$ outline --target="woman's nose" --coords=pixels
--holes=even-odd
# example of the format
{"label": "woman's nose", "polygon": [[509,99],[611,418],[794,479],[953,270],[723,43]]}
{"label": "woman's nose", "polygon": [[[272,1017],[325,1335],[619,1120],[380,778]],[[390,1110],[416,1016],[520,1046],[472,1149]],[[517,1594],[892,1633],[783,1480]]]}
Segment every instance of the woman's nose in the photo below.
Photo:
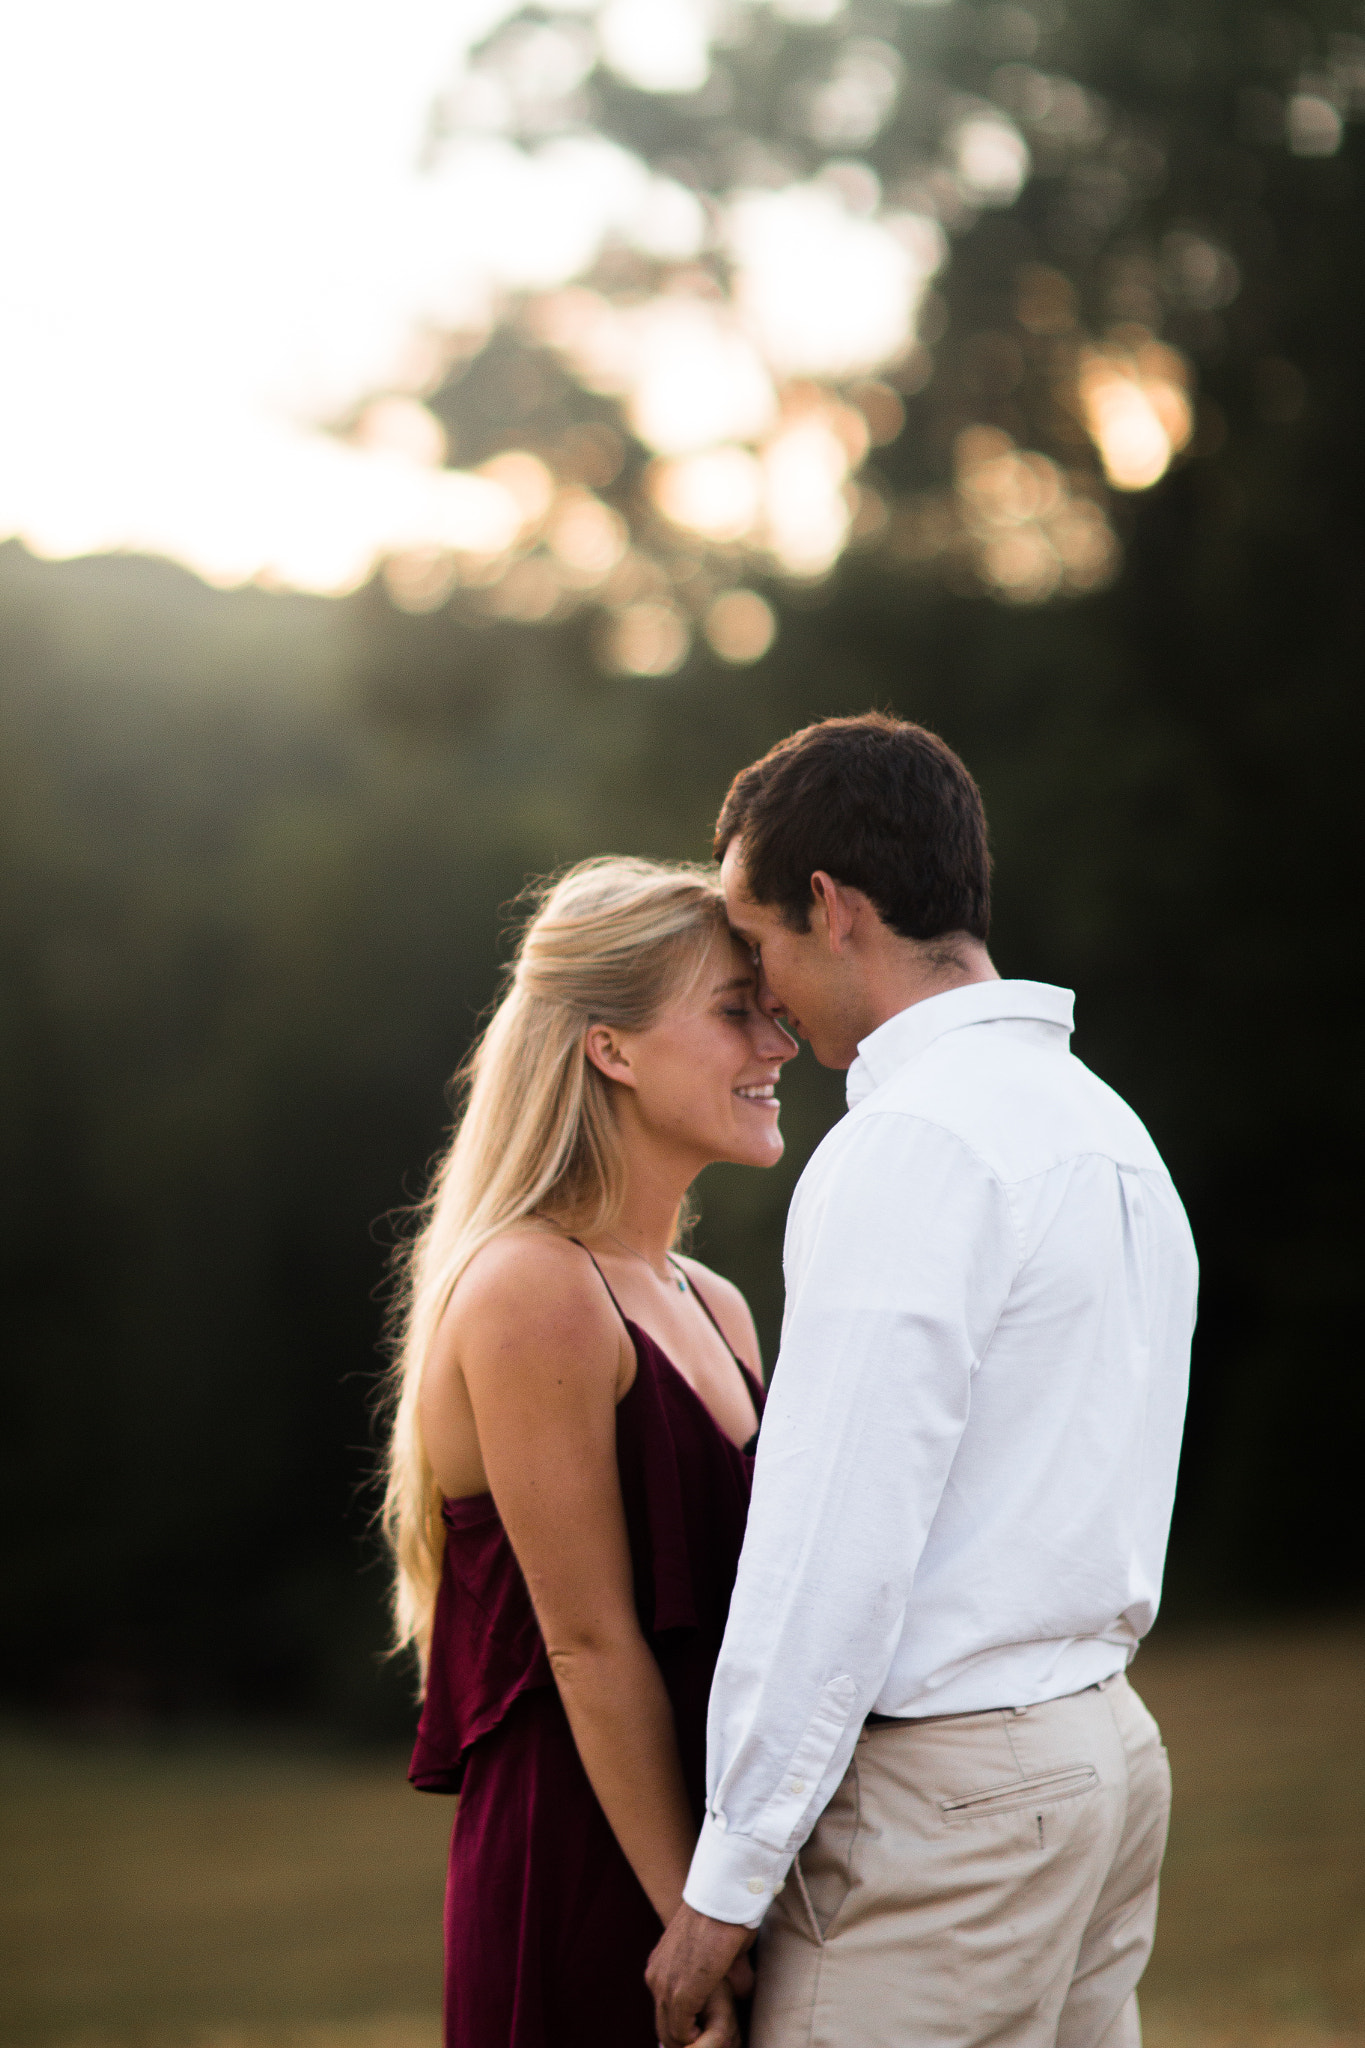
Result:
{"label": "woman's nose", "polygon": [[756,1001],[758,1007],[766,1017],[771,1019],[781,1011],[782,1005],[773,993],[761,960],[757,970]]}
{"label": "woman's nose", "polygon": [[794,1037],[767,1008],[764,1004],[764,1027],[761,1032],[759,1050],[763,1056],[784,1063],[796,1054],[799,1048]]}
{"label": "woman's nose", "polygon": [[785,1015],[785,1006],[773,991],[760,966],[756,991],[756,1006],[773,1030],[776,1042],[780,1042],[785,1049],[777,1056],[789,1059],[798,1049],[794,1037],[779,1020]]}

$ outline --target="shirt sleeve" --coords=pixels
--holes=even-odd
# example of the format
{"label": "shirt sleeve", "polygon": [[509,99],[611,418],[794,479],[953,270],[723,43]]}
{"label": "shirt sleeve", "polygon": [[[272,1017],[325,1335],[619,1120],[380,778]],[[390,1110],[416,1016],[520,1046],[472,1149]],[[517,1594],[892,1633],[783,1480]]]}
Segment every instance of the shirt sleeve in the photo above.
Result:
{"label": "shirt sleeve", "polygon": [[710,1701],[706,1816],[683,1896],[694,1909],[726,1922],[756,1925],[847,1768],[860,1728],[883,1685],[900,1637],[915,1572],[967,1418],[972,1376],[1000,1315],[1021,1260],[1006,1188],[982,1161],[950,1131],[897,1111],[864,1111],[836,1130],[837,1155],[809,1195],[799,1189],[787,1237],[788,1303],[780,1352],[763,1421],[747,1532]]}

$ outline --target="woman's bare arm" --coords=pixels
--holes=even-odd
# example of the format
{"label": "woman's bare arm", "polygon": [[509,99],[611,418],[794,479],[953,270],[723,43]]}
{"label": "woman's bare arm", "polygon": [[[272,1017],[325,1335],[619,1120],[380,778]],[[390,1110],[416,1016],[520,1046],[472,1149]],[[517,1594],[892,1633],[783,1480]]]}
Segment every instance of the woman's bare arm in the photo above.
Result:
{"label": "woman's bare arm", "polygon": [[634,1371],[634,1354],[600,1281],[580,1251],[550,1242],[518,1237],[495,1242],[480,1255],[456,1290],[423,1389],[423,1427],[438,1436],[443,1415],[469,1399],[488,1483],[529,1588],[580,1758],[619,1844],[665,1926],[679,1903],[697,1833],[684,1789],[672,1713],[659,1668],[639,1628],[616,1458],[614,1410]]}

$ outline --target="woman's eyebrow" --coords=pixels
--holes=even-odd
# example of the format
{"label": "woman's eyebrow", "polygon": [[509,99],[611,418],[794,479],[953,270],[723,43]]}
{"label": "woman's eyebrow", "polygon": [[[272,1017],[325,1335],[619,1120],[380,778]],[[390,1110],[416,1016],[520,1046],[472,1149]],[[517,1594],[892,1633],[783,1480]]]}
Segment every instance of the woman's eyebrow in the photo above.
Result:
{"label": "woman's eyebrow", "polygon": [[750,974],[735,977],[713,988],[712,993],[719,994],[742,988],[751,989],[755,983],[755,977]]}

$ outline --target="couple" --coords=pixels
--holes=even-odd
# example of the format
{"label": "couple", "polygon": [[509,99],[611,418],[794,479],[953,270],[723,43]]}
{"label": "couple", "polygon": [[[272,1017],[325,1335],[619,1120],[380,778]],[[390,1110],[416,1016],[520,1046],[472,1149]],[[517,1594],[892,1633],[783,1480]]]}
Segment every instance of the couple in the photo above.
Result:
{"label": "couple", "polygon": [[[1137,2048],[1136,1985],[1151,1947],[1170,1784],[1157,1729],[1123,1675],[1156,1610],[1182,1423],[1197,1273],[1187,1220],[1140,1121],[1069,1053],[1072,996],[1048,985],[998,979],[987,952],[989,855],[979,792],[959,758],[924,729],[875,714],[812,725],[739,775],[717,823],[718,874],[629,860],[588,862],[553,885],[526,929],[507,991],[467,1068],[468,1100],[411,1259],[388,1476],[399,1636],[420,1650],[427,1686],[411,1777],[420,1788],[462,1793],[451,1845],[446,1914],[446,2048],[736,2048],[854,2048]],[[811,1157],[789,1213],[783,1338],[765,1414],[754,1325],[736,1288],[673,1249],[691,1181],[712,1160],[771,1166],[782,1151],[774,1083],[796,1048],[786,1024],[848,1078],[849,1111]]]}

